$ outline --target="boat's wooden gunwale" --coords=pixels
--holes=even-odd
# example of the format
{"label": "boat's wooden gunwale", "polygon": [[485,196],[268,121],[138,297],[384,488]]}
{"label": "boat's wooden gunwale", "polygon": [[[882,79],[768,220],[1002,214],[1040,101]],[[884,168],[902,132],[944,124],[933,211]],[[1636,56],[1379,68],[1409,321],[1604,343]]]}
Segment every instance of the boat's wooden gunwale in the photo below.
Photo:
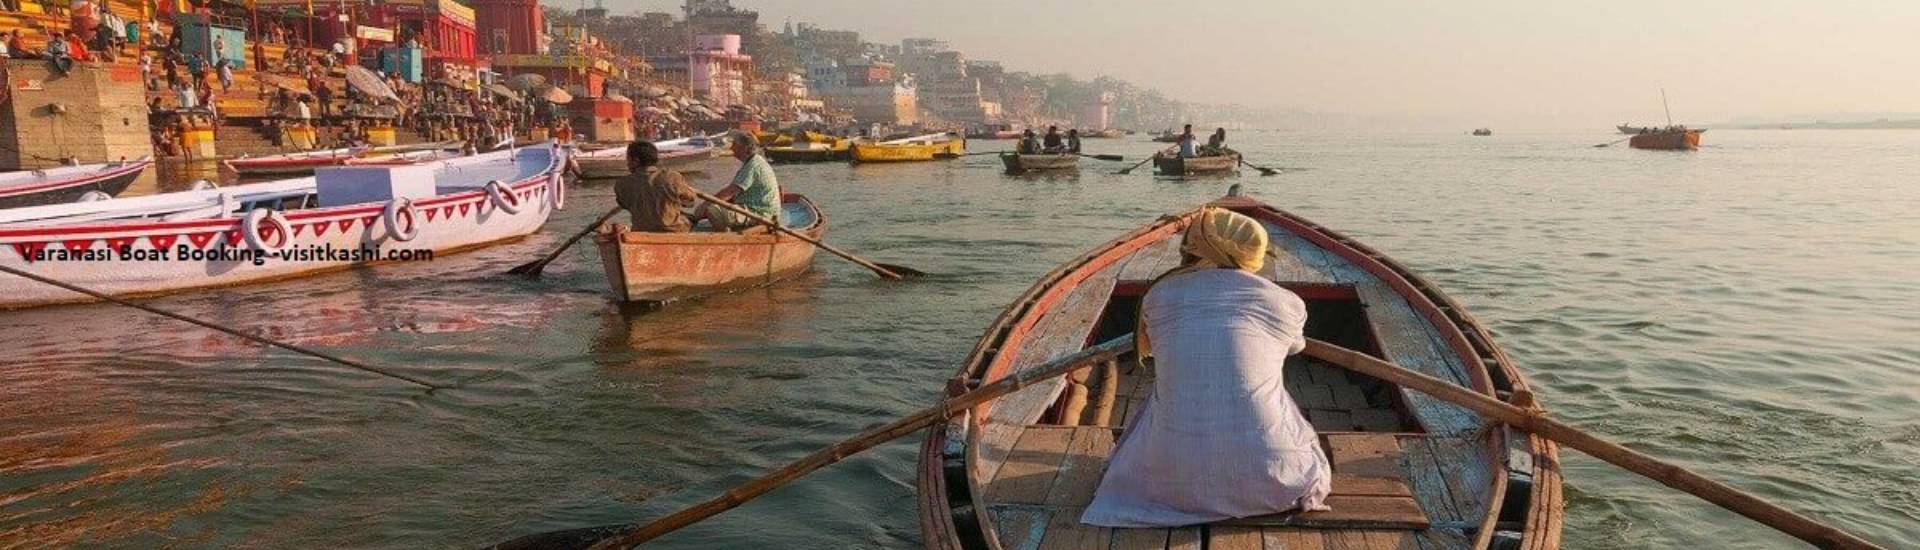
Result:
{"label": "boat's wooden gunwale", "polygon": [[[1503,385],[1516,392],[1527,389],[1523,378],[1483,325],[1466,313],[1460,304],[1399,263],[1343,235],[1293,215],[1247,199],[1227,199],[1217,203],[1278,225],[1341,257],[1386,283],[1438,331],[1452,352],[1466,365],[1474,389],[1493,395]],[[1013,354],[1034,324],[1035,311],[1042,311],[1116,257],[1126,257],[1156,241],[1148,236],[1184,227],[1185,215],[1165,217],[1097,248],[1049,272],[992,323],[951,386],[958,387],[1004,375]],[[967,548],[957,538],[954,512],[946,503],[951,490],[942,474],[946,439],[956,432],[969,436],[967,468],[977,464],[978,420],[991,407],[980,407],[967,416],[930,430],[920,458],[922,526],[928,548],[944,550]],[[1563,505],[1556,446],[1529,435],[1530,449],[1534,455],[1534,481],[1522,537],[1527,549],[1558,548]],[[1487,440],[1490,472],[1488,498],[1473,548],[1484,548],[1490,541],[1503,503],[1507,476],[1505,430],[1493,430]],[[977,487],[969,487],[975,524],[986,527],[989,548],[1000,548]],[[1501,371],[1501,384],[1496,384],[1488,369],[1488,362]]]}
{"label": "boat's wooden gunwale", "polygon": [[[681,233],[647,232],[622,230],[615,234],[602,227],[596,239],[601,248],[621,270],[614,282],[615,291],[625,302],[662,303],[768,285],[794,276],[807,270],[813,256],[814,245],[794,236],[778,232],[735,233],[706,231]],[[619,257],[632,250],[651,247],[689,249],[735,250],[752,247],[768,248],[768,269],[759,276],[737,278],[714,284],[676,283],[656,290],[645,297],[632,296],[629,279],[636,274],[625,269],[627,263]],[[825,237],[826,217],[812,200],[801,194],[787,193],[782,198],[783,203],[803,205],[812,216],[812,223],[792,229],[815,240]],[[782,251],[805,250],[804,258],[789,265],[773,265]],[[615,277],[613,264],[603,264],[610,277]]]}

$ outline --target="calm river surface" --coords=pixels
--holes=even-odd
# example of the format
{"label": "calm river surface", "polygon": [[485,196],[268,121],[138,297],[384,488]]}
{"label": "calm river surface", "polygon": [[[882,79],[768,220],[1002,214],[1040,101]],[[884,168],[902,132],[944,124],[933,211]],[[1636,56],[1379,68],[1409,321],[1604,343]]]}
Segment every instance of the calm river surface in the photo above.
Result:
{"label": "calm river surface", "polygon": [[[622,522],[659,515],[872,425],[927,405],[994,316],[1042,273],[1127,229],[1218,196],[1237,180],[1253,195],[1358,237],[1430,276],[1489,323],[1559,417],[1852,529],[1891,548],[1920,548],[1920,135],[1917,131],[1711,131],[1696,154],[1589,147],[1616,138],[1605,133],[1508,135],[1236,133],[1234,140],[1255,162],[1290,168],[1283,176],[1182,182],[1113,174],[1121,165],[1091,161],[1077,178],[1019,179],[1001,175],[993,156],[903,166],[781,166],[782,183],[819,201],[831,221],[830,240],[873,258],[938,274],[922,281],[888,282],[822,253],[812,274],[780,286],[636,313],[613,305],[594,249],[580,245],[533,282],[501,273],[547,251],[612,203],[607,185],[576,186],[569,209],[527,241],[428,262],[154,299],[156,305],[462,387],[427,395],[395,382],[107,304],[0,313],[0,547],[260,547],[471,548],[539,531]],[[659,541],[658,548],[909,548],[919,543],[912,491],[915,437],[853,458],[736,510]],[[1567,548],[1795,548],[1789,538],[1569,450]],[[1139,159],[1154,146],[1139,138],[1087,141],[1087,150]],[[713,190],[734,164],[721,158],[699,186]],[[973,151],[998,150],[1010,142],[973,142]]]}

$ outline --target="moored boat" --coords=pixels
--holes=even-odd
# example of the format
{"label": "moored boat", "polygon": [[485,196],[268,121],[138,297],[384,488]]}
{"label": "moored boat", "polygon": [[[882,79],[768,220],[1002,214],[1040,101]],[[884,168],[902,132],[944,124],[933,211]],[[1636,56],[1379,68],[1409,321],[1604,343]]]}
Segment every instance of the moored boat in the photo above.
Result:
{"label": "moored boat", "polygon": [[1698,150],[1701,131],[1689,129],[1682,126],[1673,127],[1636,134],[1629,138],[1629,146],[1638,149],[1663,150]]}
{"label": "moored boat", "polygon": [[0,173],[0,209],[66,203],[70,203],[91,192],[99,192],[110,196],[120,194],[147,168],[152,165],[152,159],[143,156],[139,159]]}
{"label": "moored boat", "polygon": [[1236,169],[1240,159],[1240,154],[1230,149],[1221,154],[1182,158],[1171,150],[1165,150],[1155,154],[1153,161],[1157,175],[1178,176],[1228,173]]}
{"label": "moored boat", "polygon": [[1080,155],[1062,153],[1050,154],[1024,154],[1008,152],[1000,155],[1007,174],[1021,174],[1040,171],[1055,171],[1074,170],[1078,168]]}
{"label": "moored boat", "polygon": [[[625,145],[614,145],[577,154],[572,157],[582,179],[604,179],[624,177],[629,174]],[[659,154],[660,165],[664,167],[678,167],[713,158],[722,150],[716,140],[702,136],[654,142]]]}
{"label": "moored boat", "polygon": [[849,139],[808,132],[809,141],[805,144],[797,144],[790,138],[783,143],[765,147],[763,151],[771,162],[791,163],[836,161],[850,159],[853,140]]}
{"label": "moored boat", "polygon": [[1480,128],[1472,131],[1471,134],[1474,136],[1493,136],[1493,131],[1488,128]]}
{"label": "moored boat", "polygon": [[852,146],[852,161],[862,163],[928,161],[940,158],[955,158],[965,153],[965,140],[947,133],[938,133],[880,142],[855,142]]}
{"label": "moored boat", "polygon": [[363,147],[351,147],[323,150],[298,152],[255,157],[245,156],[229,159],[223,162],[235,172],[244,176],[293,175],[311,173],[319,167],[344,165],[348,161],[357,157],[368,149]]}
{"label": "moored boat", "polygon": [[[1474,414],[1440,400],[1300,354],[1284,359],[1283,384],[1315,429],[1332,468],[1331,510],[1248,518],[1174,528],[1128,529],[1087,526],[1078,521],[1099,484],[1118,436],[1153,403],[1154,371],[1128,355],[1070,378],[1034,379],[1018,390],[933,426],[921,447],[916,483],[924,545],[933,550],[976,550],[990,548],[1226,548],[1277,540],[1287,548],[1558,548],[1564,506],[1556,445],[1510,428],[1489,428]],[[1268,232],[1272,254],[1259,274],[1302,297],[1309,311],[1305,335],[1368,353],[1483,394],[1498,397],[1530,390],[1490,332],[1453,300],[1400,264],[1330,229],[1247,198],[1230,198],[1213,203],[1256,219]],[[994,321],[949,386],[957,391],[1002,381],[1017,372],[1133,331],[1142,299],[1152,282],[1180,262],[1181,233],[1198,211],[1158,219],[1049,272]]]}
{"label": "moored boat", "polygon": [[[542,226],[551,212],[564,205],[565,189],[561,174],[565,151],[554,145],[543,145],[406,166],[322,167],[315,176],[220,188],[0,211],[0,264],[117,296],[138,296],[268,281],[385,262],[425,259],[525,236]],[[0,278],[0,309],[88,301],[89,297],[20,278]]]}
{"label": "moored boat", "polygon": [[[622,301],[660,303],[773,283],[808,270],[816,247],[793,236],[763,228],[739,233],[700,229],[687,233],[634,232],[615,223],[601,228],[596,237],[607,276],[616,296]],[[784,194],[781,224],[817,240],[825,235],[826,218],[811,201],[801,194]]]}

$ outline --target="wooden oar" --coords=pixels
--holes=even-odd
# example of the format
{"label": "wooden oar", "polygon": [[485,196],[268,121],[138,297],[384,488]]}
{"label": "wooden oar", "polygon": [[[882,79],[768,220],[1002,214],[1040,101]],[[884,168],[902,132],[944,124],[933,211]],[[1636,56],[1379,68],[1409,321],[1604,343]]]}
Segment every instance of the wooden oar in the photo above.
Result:
{"label": "wooden oar", "polygon": [[843,258],[867,268],[884,278],[891,279],[902,279],[908,277],[923,277],[925,273],[917,270],[896,265],[874,263],[858,257],[850,253],[793,230],[744,208],[703,192],[695,191],[698,196],[709,203],[747,217],[776,231],[782,232]]}
{"label": "wooden oar", "polygon": [[1631,135],[1630,137],[1617,140],[1610,142],[1593,145],[1592,147],[1597,148],[1601,148],[1608,147],[1612,145],[1620,143],[1632,139]]}
{"label": "wooden oar", "polygon": [[1129,334],[1015,374],[957,396],[951,396],[939,405],[921,410],[891,423],[867,430],[852,438],[817,451],[787,465],[730,489],[723,494],[618,535],[602,539],[591,547],[595,549],[624,548],[648,541],[738,506],[816,470],[863,451],[910,434],[963,413],[974,406],[1006,395],[1035,383],[1064,375],[1076,370],[1113,359],[1134,349],[1134,336]]}
{"label": "wooden oar", "polygon": [[1305,346],[1305,354],[1466,408],[1486,417],[1551,440],[1740,514],[1820,548],[1877,549],[1877,545],[1676,465],[1662,461],[1546,417],[1541,411],[1509,404],[1466,388],[1419,373],[1356,351],[1310,338]]}
{"label": "wooden oar", "polygon": [[1240,165],[1255,169],[1261,172],[1263,176],[1272,176],[1278,174],[1279,170],[1253,165],[1245,161],[1243,156],[1236,159]]}
{"label": "wooden oar", "polygon": [[1080,153],[1071,153],[1078,156],[1096,159],[1097,160],[1112,161],[1119,162],[1124,161],[1124,157],[1120,155],[1105,154],[1091,155]]}
{"label": "wooden oar", "polygon": [[1130,166],[1119,171],[1117,174],[1122,175],[1130,174],[1131,171],[1153,160],[1154,156],[1150,155],[1147,158],[1134,165]]}
{"label": "wooden oar", "polygon": [[538,260],[512,268],[508,273],[524,275],[531,277],[539,277],[544,267],[581,239],[595,230],[613,216],[622,210],[622,207],[616,206],[598,218],[581,231],[570,238],[561,246],[548,255]]}

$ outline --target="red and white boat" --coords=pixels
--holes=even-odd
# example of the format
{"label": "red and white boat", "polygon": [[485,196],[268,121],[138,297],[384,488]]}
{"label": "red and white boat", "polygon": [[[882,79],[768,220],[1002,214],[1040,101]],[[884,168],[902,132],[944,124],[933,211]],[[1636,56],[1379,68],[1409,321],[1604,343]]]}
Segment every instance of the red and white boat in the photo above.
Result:
{"label": "red and white boat", "polygon": [[312,173],[316,168],[330,166],[340,166],[359,156],[367,148],[355,147],[343,148],[253,157],[240,157],[227,160],[225,164],[241,175],[255,176],[262,175],[291,175]]}
{"label": "red and white boat", "polygon": [[152,163],[150,156],[133,160],[58,167],[45,169],[0,173],[0,208],[14,208],[74,202],[87,193],[96,191],[111,196],[124,191]]}
{"label": "red and white boat", "polygon": [[[719,140],[701,136],[654,142],[660,156],[660,165],[664,167],[680,166],[715,157],[720,150]],[[610,147],[576,154],[574,158],[581,177],[587,179],[603,179],[624,177],[629,174],[626,158],[626,148],[623,144]]]}
{"label": "red and white boat", "polygon": [[[282,279],[371,264],[429,258],[522,237],[539,229],[553,211],[564,206],[564,149],[552,143],[408,166],[326,167],[311,177],[135,197],[0,211],[0,264],[117,296],[139,296]],[[0,277],[0,309],[89,301],[90,297],[20,278]]]}

